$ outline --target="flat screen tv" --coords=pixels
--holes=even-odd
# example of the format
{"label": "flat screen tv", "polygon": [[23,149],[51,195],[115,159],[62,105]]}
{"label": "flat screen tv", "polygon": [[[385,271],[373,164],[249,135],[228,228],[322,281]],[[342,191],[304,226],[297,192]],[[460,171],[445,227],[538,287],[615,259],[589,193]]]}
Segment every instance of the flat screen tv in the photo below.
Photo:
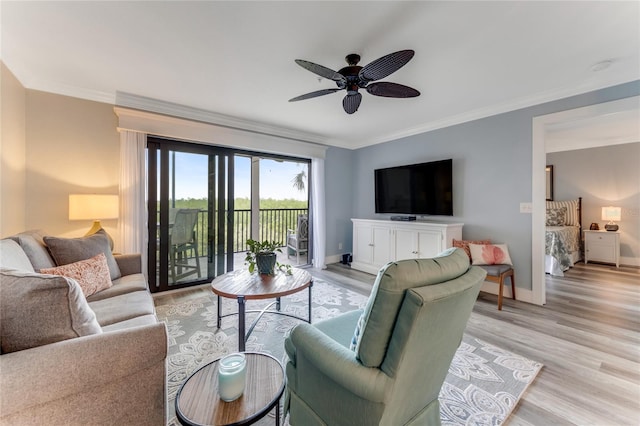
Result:
{"label": "flat screen tv", "polygon": [[420,215],[453,215],[452,178],[452,159],[444,160],[380,169],[375,169],[375,213],[394,213]]}

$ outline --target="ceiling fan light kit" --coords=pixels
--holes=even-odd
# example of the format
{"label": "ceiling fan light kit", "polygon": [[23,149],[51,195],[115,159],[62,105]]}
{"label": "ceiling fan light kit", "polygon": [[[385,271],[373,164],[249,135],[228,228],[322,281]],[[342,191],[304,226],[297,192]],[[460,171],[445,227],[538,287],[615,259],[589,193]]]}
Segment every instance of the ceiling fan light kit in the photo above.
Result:
{"label": "ceiling fan light kit", "polygon": [[304,60],[298,59],[294,60],[298,65],[315,74],[335,82],[338,88],[318,90],[292,98],[289,102],[299,101],[329,94],[346,89],[347,93],[343,100],[343,107],[346,113],[351,114],[355,113],[358,109],[362,100],[362,95],[358,89],[365,89],[368,93],[376,96],[394,98],[408,98],[420,96],[419,91],[410,87],[395,83],[387,82],[375,82],[388,76],[402,67],[412,59],[415,53],[413,50],[402,50],[382,57],[362,67],[357,65],[360,60],[360,56],[354,53],[347,55],[345,59],[348,65],[336,72],[326,67]]}

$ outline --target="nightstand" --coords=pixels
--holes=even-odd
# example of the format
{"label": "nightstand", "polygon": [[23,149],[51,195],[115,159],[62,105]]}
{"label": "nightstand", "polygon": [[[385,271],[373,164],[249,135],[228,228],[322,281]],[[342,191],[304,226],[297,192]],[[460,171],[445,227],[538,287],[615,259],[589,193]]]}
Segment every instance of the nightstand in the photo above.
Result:
{"label": "nightstand", "polygon": [[595,261],[613,263],[619,268],[620,258],[620,233],[617,231],[613,232],[605,231],[599,231],[585,230],[585,265],[589,261]]}

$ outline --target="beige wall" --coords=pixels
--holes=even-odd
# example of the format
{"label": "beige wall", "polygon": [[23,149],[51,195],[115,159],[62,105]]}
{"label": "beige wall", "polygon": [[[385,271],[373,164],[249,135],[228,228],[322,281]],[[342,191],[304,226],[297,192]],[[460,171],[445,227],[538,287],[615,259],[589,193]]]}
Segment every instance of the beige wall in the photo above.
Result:
{"label": "beige wall", "polygon": [[[27,229],[37,228],[58,236],[82,236],[90,227],[93,221],[68,221],[68,195],[74,193],[88,193],[117,194],[119,179],[119,136],[117,130],[117,118],[111,105],[27,89],[26,99],[27,149],[26,219],[25,224]],[[117,220],[106,220],[101,224],[113,238],[116,234]]]}
{"label": "beige wall", "polygon": [[22,231],[25,227],[26,173],[26,140],[25,136],[26,128],[25,118],[26,110],[26,91],[22,85],[5,65],[0,62],[0,199],[0,238]]}

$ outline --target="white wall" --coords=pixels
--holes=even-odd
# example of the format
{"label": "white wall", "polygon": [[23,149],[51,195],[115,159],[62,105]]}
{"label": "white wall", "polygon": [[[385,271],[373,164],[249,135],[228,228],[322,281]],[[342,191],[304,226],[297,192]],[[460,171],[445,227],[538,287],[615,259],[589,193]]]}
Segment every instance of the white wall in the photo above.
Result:
{"label": "white wall", "polygon": [[622,217],[619,223],[621,236],[621,263],[640,266],[640,142],[620,145],[551,153],[547,154],[547,164],[554,165],[554,198],[559,201],[583,197],[583,228],[588,229],[590,224],[595,222],[603,229],[606,222],[601,219],[601,207],[610,205],[622,207]]}
{"label": "white wall", "polygon": [[[72,193],[93,193],[118,194],[119,178],[119,136],[117,130],[117,121],[112,105],[31,90],[27,90],[26,101],[26,153],[26,200],[25,229],[42,229],[52,235],[71,237],[82,236],[91,227],[92,221],[68,221],[68,195]],[[117,220],[107,220],[101,224],[112,237],[117,237]]]}
{"label": "white wall", "polygon": [[25,229],[26,184],[26,90],[5,65],[0,62],[0,128],[0,195],[0,237],[4,237],[21,231]]}

